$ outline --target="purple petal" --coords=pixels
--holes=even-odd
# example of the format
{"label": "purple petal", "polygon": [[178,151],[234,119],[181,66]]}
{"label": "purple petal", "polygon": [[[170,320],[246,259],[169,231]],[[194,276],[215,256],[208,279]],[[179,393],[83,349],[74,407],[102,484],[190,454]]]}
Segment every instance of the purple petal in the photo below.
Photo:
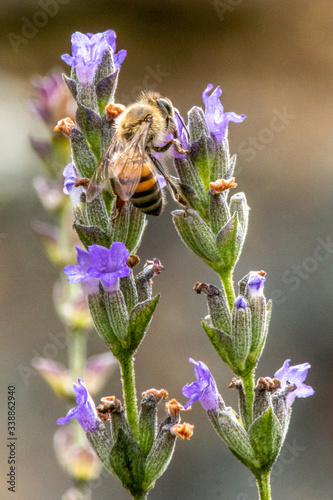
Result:
{"label": "purple petal", "polygon": [[195,374],[198,380],[190,384],[185,385],[182,390],[183,394],[191,399],[184,405],[185,410],[194,402],[198,400],[206,410],[216,410],[219,406],[219,395],[214,378],[212,376],[207,366],[201,361],[196,362],[192,358],[188,358],[190,362],[194,363],[195,367]]}
{"label": "purple petal", "polygon": [[[122,242],[114,242],[110,248],[109,254],[110,256],[110,260],[115,269],[116,269],[125,265],[128,257],[129,255],[129,251],[126,247]],[[123,275],[127,277],[128,274]]]}
{"label": "purple petal", "polygon": [[232,112],[224,113],[224,109],[220,101],[220,97],[223,92],[219,86],[209,95],[209,93],[213,88],[213,84],[208,84],[208,85],[202,96],[205,106],[205,116],[210,132],[215,135],[216,139],[220,142],[227,137],[228,127],[229,120],[238,123],[242,122],[247,117],[244,115],[238,115]]}
{"label": "purple petal", "polygon": [[306,378],[308,370],[310,367],[309,363],[298,364],[300,365],[289,366],[290,359],[287,359],[284,363],[282,367],[274,374],[274,377],[279,379],[283,388],[289,383],[293,384],[297,387],[295,390],[287,395],[287,400],[288,406],[292,406],[291,405],[296,397],[300,397],[304,398],[313,395],[314,391],[312,387],[307,385],[303,383]]}
{"label": "purple petal", "polygon": [[245,309],[248,304],[247,302],[242,295],[239,295],[237,299],[235,300],[234,305],[237,309]]}
{"label": "purple petal", "polygon": [[57,422],[60,426],[66,423],[72,418],[76,418],[85,432],[95,432],[98,428],[99,424],[99,420],[97,414],[94,402],[87,390],[85,385],[82,379],[78,379],[79,385],[73,383],[73,388],[75,393],[76,401],[78,406],[73,408],[68,412],[66,416],[57,420]]}
{"label": "purple petal", "polygon": [[257,296],[262,295],[263,290],[266,279],[265,277],[257,273],[251,273],[247,284],[248,288],[249,295],[252,297],[256,297]]}

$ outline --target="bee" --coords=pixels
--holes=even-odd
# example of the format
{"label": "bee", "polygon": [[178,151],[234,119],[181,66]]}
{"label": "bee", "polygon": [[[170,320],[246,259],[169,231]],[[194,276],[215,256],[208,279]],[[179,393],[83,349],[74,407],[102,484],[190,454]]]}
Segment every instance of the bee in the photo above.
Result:
{"label": "bee", "polygon": [[[124,204],[129,201],[143,213],[158,216],[162,211],[164,202],[162,192],[158,178],[158,172],[164,177],[166,184],[174,199],[187,208],[187,202],[174,180],[167,175],[162,165],[157,158],[153,156],[152,151],[160,153],[166,152],[173,144],[181,154],[188,152],[183,150],[182,146],[177,138],[177,127],[174,116],[175,112],[170,100],[154,92],[144,92],[136,103],[130,105],[123,110],[115,120],[115,133],[95,170],[87,190],[87,201],[91,202],[106,186],[110,182],[114,193],[117,197],[117,208],[119,213]],[[171,133],[173,137],[171,140],[166,141],[166,136]]]}

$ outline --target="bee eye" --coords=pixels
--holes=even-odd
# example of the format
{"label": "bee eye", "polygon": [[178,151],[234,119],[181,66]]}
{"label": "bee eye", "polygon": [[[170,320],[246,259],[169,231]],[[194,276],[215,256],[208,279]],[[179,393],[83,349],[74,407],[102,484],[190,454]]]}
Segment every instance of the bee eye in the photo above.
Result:
{"label": "bee eye", "polygon": [[172,115],[172,107],[170,102],[165,99],[161,98],[157,98],[159,99],[156,99],[157,104],[158,104],[162,111],[166,111],[167,115]]}

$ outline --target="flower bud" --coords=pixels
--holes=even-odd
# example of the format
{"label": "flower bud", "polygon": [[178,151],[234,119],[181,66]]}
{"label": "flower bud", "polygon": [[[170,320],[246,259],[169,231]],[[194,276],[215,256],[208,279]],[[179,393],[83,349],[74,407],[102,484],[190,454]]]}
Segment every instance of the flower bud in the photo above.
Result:
{"label": "flower bud", "polygon": [[129,318],[127,309],[123,294],[119,289],[115,291],[107,292],[105,290],[103,298],[105,306],[113,333],[118,338],[121,343],[123,348],[128,348],[130,344],[130,339],[128,333]]}
{"label": "flower bud", "polygon": [[226,407],[222,409],[207,411],[207,414],[214,428],[223,441],[224,441],[231,451],[247,466],[254,464],[259,465],[253,448],[249,436],[242,425],[238,421],[231,407]]}
{"label": "flower bud", "polygon": [[228,334],[232,333],[231,332],[231,317],[225,292],[224,287],[220,289],[213,285],[209,285],[204,283],[196,283],[194,289],[198,294],[202,292],[206,294],[209,314],[212,326]]}
{"label": "flower bud", "polygon": [[218,249],[215,236],[209,226],[200,216],[195,210],[190,209],[185,212],[177,210],[172,213],[175,226],[180,236],[186,245],[195,253],[213,267],[214,263],[219,263],[220,259],[220,255]]}
{"label": "flower bud", "polygon": [[174,450],[177,436],[170,431],[174,424],[170,422],[170,418],[165,421],[161,424],[160,429],[151,449],[146,459],[145,464],[144,489],[147,491],[153,488],[156,481],[164,472],[167,468],[171,460]]}
{"label": "flower bud", "polygon": [[244,372],[246,359],[248,355],[251,344],[252,333],[251,326],[251,312],[246,300],[240,295],[235,302],[232,311],[232,327],[231,332],[232,346],[232,356],[235,373],[239,375]]}
{"label": "flower bud", "polygon": [[231,217],[229,207],[226,201],[226,196],[222,193],[213,194],[212,190],[209,191],[210,199],[209,212],[210,218],[210,222],[213,232],[217,235],[220,231],[227,223]]}
{"label": "flower bud", "polygon": [[238,222],[239,222],[243,232],[244,240],[247,232],[249,213],[249,208],[246,199],[245,194],[241,192],[242,193],[237,193],[231,197],[230,202],[230,213],[232,214],[236,212],[238,217]]}

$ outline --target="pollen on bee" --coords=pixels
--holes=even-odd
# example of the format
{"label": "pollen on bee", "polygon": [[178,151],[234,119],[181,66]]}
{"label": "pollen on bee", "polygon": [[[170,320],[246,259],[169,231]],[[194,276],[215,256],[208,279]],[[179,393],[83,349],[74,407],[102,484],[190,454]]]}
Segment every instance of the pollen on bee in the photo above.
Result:
{"label": "pollen on bee", "polygon": [[118,117],[124,111],[126,107],[124,105],[120,104],[115,104],[109,103],[111,104],[107,105],[105,109],[106,115],[107,120],[111,121]]}

